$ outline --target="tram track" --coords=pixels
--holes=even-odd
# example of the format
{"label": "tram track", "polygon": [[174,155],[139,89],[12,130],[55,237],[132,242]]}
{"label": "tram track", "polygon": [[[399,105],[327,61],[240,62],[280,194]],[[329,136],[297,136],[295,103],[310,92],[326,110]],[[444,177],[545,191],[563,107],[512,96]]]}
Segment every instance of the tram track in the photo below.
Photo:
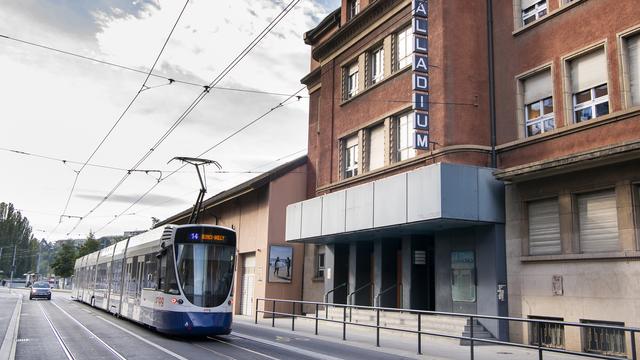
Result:
{"label": "tram track", "polygon": [[67,358],[69,360],[74,360],[76,359],[71,352],[68,347],[64,340],[63,340],[55,326],[53,324],[43,307],[39,302],[38,305],[42,313],[44,318],[50,327]]}

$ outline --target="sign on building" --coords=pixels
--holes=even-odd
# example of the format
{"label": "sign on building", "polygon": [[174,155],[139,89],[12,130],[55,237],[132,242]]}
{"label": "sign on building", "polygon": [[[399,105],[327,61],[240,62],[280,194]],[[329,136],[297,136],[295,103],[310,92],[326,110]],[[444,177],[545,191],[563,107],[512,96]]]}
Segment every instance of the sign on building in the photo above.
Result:
{"label": "sign on building", "polygon": [[428,150],[429,148],[429,82],[428,43],[428,5],[427,0],[412,0],[412,7],[413,12],[412,23],[413,36],[412,93],[412,97],[414,113],[414,117],[413,126],[415,131],[414,148]]}

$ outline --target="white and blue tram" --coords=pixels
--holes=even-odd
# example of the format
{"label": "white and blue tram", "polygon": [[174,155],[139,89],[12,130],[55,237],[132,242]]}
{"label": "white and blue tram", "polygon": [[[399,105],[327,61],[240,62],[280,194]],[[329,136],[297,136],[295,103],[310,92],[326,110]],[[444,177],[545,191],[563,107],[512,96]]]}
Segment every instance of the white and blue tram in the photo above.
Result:
{"label": "white and blue tram", "polygon": [[72,295],[75,299],[120,316],[149,326],[160,332],[175,335],[218,335],[230,333],[232,317],[232,288],[236,242],[236,232],[223,226],[199,225],[167,225],[124,240],[76,260],[73,291]]}

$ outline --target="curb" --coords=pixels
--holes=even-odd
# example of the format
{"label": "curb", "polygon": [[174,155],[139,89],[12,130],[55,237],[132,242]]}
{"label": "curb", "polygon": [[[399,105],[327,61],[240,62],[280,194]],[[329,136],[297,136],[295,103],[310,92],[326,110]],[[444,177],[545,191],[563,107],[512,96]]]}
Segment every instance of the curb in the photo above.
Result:
{"label": "curb", "polygon": [[16,345],[19,326],[23,295],[19,295],[6,333],[4,339],[0,348],[0,359],[15,359]]}

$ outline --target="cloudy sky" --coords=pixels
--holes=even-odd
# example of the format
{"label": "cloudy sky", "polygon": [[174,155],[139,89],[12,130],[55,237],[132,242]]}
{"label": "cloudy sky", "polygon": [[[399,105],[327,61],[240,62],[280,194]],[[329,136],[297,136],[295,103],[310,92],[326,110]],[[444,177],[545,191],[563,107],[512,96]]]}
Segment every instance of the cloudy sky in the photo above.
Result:
{"label": "cloudy sky", "polygon": [[[89,163],[80,173],[65,215],[83,216],[95,209],[79,223],[76,218],[60,218],[78,171],[139,90],[145,78],[144,74],[77,58],[8,39],[18,39],[142,70],[148,70],[157,56],[185,1],[129,0],[2,0],[0,6],[0,66],[0,201],[13,203],[32,223],[36,237],[49,240],[84,237],[91,230],[99,235],[121,235],[124,231],[149,228],[152,216],[162,219],[186,208],[195,200],[199,184],[194,170],[190,166],[162,181],[136,205],[114,220],[114,216],[121,213],[158,182],[158,173],[134,173],[103,203],[95,208],[118,182],[171,126],[202,91],[202,87],[153,78]],[[289,2],[276,0],[191,0],[153,72],[174,79],[205,85],[211,82]],[[215,173],[212,166],[207,173],[209,196],[257,175],[246,171],[263,171],[304,154],[306,149],[307,92],[301,91],[302,99],[289,101],[249,128],[202,157],[219,161],[225,173]],[[256,90],[291,95],[303,87],[299,81],[309,70],[309,49],[302,40],[303,32],[310,29],[339,4],[338,0],[302,0],[277,26],[219,85],[226,88]],[[176,162],[166,163],[175,156],[196,156],[286,99],[286,96],[224,90],[212,91],[151,155],[140,165],[139,169],[161,170],[164,177],[181,165]]]}

